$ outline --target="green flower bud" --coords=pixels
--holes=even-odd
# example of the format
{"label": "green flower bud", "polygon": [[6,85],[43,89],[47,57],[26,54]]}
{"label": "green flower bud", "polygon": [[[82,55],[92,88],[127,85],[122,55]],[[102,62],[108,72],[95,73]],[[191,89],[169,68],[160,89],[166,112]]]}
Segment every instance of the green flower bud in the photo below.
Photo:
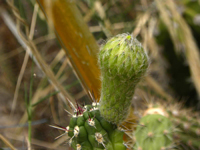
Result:
{"label": "green flower bud", "polygon": [[118,124],[125,120],[129,112],[132,96],[133,98],[134,90],[136,85],[145,74],[148,67],[149,63],[148,57],[146,52],[141,45],[141,43],[135,38],[128,34],[120,34],[108,40],[106,44],[101,48],[99,55],[99,60],[102,77],[102,84],[100,104],[99,108],[101,116],[110,122]]}

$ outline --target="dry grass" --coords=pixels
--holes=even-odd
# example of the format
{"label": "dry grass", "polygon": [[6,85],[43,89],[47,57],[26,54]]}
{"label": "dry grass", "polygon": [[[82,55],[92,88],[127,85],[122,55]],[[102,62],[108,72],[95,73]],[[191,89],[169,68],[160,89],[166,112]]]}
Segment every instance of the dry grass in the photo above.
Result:
{"label": "dry grass", "polygon": [[[0,136],[3,145],[12,149],[20,149],[25,142],[25,148],[34,149],[66,149],[67,145],[62,146],[66,142],[67,136],[64,136],[54,142],[54,138],[58,135],[57,131],[50,128],[46,125],[53,123],[63,125],[68,125],[69,118],[64,110],[66,107],[69,111],[73,110],[77,101],[82,104],[89,102],[88,98],[84,98],[91,89],[87,88],[83,89],[82,87],[87,87],[84,82],[82,86],[72,86],[72,90],[65,90],[64,86],[73,85],[81,75],[74,66],[74,62],[65,53],[66,49],[59,47],[55,40],[55,36],[52,29],[48,28],[46,35],[35,35],[40,25],[38,19],[45,21],[37,3],[33,3],[33,11],[27,20],[22,17],[21,13],[15,5],[13,0],[7,0],[7,4],[0,6],[0,11],[8,17],[2,17],[6,26],[8,26],[13,34],[12,39],[17,39],[20,45],[14,44],[15,48],[9,52],[1,52],[0,62],[9,62],[9,60],[19,57],[23,62],[18,66],[19,70],[18,74],[12,73],[15,77],[16,81],[13,85],[2,70],[0,74],[1,83],[0,87],[6,98],[1,98],[3,106],[0,107],[0,111],[3,115],[1,122],[0,130],[5,129]],[[174,45],[174,49],[178,55],[184,55],[185,59],[188,63],[192,80],[198,95],[200,95],[200,60],[199,49],[191,31],[190,27],[182,15],[176,9],[177,5],[184,5],[173,0],[165,1],[154,0],[154,2],[143,0],[140,2],[134,2],[130,0],[109,1],[99,0],[90,5],[84,1],[76,1],[77,5],[82,13],[84,21],[89,24],[89,29],[98,41],[105,39],[122,32],[130,32],[142,42],[150,57],[151,63],[148,73],[144,79],[138,86],[134,99],[136,112],[130,114],[128,122],[132,122],[133,124],[124,123],[125,128],[132,131],[135,127],[135,121],[141,113],[138,106],[141,105],[145,107],[145,103],[139,100],[144,99],[150,103],[155,96],[157,101],[176,104],[176,100],[171,93],[175,93],[169,86],[170,79],[165,72],[168,66],[154,32],[159,28],[160,21],[164,23],[169,33]],[[34,69],[35,76],[33,88],[33,95],[30,100],[32,104],[36,105],[32,107],[33,117],[32,123],[47,117],[48,122],[43,123],[33,126],[33,134],[31,142],[28,138],[28,129],[26,125],[28,118],[25,106],[23,83],[27,82],[30,83],[31,61],[32,59],[36,65]],[[40,102],[40,99],[56,91],[60,92],[48,97],[46,101]],[[184,46],[184,50],[180,51],[180,43]],[[91,76],[90,79],[96,78],[97,75]],[[9,87],[11,87],[16,90],[9,91]],[[133,135],[129,132],[127,132],[130,138]],[[133,140],[127,144],[132,146]],[[94,48],[99,46],[94,42]],[[17,125],[13,128],[8,127],[12,125]],[[90,69],[96,68],[94,64]],[[51,27],[55,22],[50,22]],[[81,61],[80,57],[75,61]],[[84,39],[86,43],[90,40]],[[0,43],[0,50],[3,49]],[[23,124],[23,128],[18,126]],[[41,131],[46,135],[41,135]],[[97,53],[95,48],[94,54]],[[125,12],[126,8],[129,11]],[[123,17],[123,12],[126,17]],[[174,21],[177,26],[174,26]],[[49,14],[53,15],[51,11]],[[12,11],[14,15],[10,13]]]}
{"label": "dry grass", "polygon": [[[161,16],[161,18],[166,25],[171,36],[173,40],[175,46],[178,53],[181,53],[179,46],[180,42],[183,45],[184,49],[183,53],[185,56],[189,65],[192,79],[193,83],[195,86],[199,96],[200,96],[200,57],[199,48],[198,48],[194,38],[191,31],[189,27],[183,18],[177,11],[176,4],[175,5],[174,1],[170,0],[166,3],[163,1],[156,0],[157,5]],[[172,17],[169,16],[168,13],[172,13],[171,14]],[[177,24],[175,28],[173,25],[175,23]]]}

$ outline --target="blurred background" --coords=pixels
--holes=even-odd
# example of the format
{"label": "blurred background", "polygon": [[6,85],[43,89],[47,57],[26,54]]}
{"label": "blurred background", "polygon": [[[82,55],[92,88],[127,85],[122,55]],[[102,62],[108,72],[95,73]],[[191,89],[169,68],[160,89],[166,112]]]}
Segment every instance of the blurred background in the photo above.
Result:
{"label": "blurred background", "polygon": [[[149,101],[162,99],[166,102],[171,102],[176,103],[187,109],[199,112],[200,108],[200,57],[199,53],[200,41],[200,0],[171,0],[167,1],[153,0],[54,0],[50,1],[40,0],[0,0],[0,117],[0,149],[27,149],[32,143],[32,149],[68,149],[67,136],[56,140],[54,138],[63,133],[48,126],[50,124],[56,124],[66,127],[69,123],[69,116],[63,109],[70,110],[70,102],[77,103],[81,105],[91,103],[91,98],[88,94],[88,90],[93,91],[96,98],[99,98],[100,77],[97,68],[97,55],[100,45],[112,36],[123,33],[130,33],[140,41],[149,55],[151,63],[147,74],[140,84],[139,84],[135,93],[133,107],[138,107],[141,95],[147,95],[146,100]],[[81,45],[79,46],[91,51],[87,53],[81,51],[81,49],[75,49],[76,45]],[[79,38],[75,37],[79,34]]]}

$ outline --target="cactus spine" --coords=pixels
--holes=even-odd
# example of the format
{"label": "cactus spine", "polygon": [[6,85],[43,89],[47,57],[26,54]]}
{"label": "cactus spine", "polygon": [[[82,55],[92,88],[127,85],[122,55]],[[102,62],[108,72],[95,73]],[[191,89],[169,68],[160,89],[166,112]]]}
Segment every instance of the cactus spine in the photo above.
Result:
{"label": "cactus spine", "polygon": [[99,59],[100,67],[102,75],[102,84],[100,104],[99,108],[102,116],[107,120],[116,124],[119,124],[126,119],[127,115],[128,115],[132,97],[133,96],[136,85],[145,73],[148,67],[149,62],[148,61],[148,57],[140,42],[139,42],[129,34],[120,34],[110,39],[101,49],[99,55]]}

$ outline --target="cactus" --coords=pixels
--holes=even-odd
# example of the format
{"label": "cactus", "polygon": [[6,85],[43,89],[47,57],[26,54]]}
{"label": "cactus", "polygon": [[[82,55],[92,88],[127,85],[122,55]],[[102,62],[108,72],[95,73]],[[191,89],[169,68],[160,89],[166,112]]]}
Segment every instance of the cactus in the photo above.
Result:
{"label": "cactus", "polygon": [[102,77],[102,85],[100,103],[99,107],[101,116],[107,120],[113,123],[118,124],[125,120],[129,112],[132,98],[136,85],[144,75],[148,67],[149,62],[148,57],[140,42],[138,42],[135,38],[128,34],[120,34],[108,40],[106,44],[101,48],[99,55],[99,60]]}
{"label": "cactus", "polygon": [[[179,143],[176,147],[183,149],[181,146],[184,146],[184,149],[187,147],[190,149],[199,149],[200,147],[199,139],[200,131],[199,133],[200,129],[199,115],[198,113],[194,113],[191,109],[181,108],[181,105],[183,104],[174,102],[172,103],[168,103],[164,102],[161,104],[158,102],[154,103],[151,103],[147,106],[148,108],[144,110],[141,111],[141,115],[144,116],[149,116],[153,114],[159,114],[167,117],[171,122],[174,128],[173,136],[173,140],[175,143]],[[133,138],[135,139],[135,143],[138,143],[136,136]]]}
{"label": "cactus", "polygon": [[[123,138],[124,132],[119,130],[118,127],[123,125],[124,121],[129,113],[131,101],[136,85],[145,74],[149,64],[148,56],[137,40],[128,34],[122,34],[110,39],[101,49],[99,56],[99,60],[102,76],[102,86],[100,103],[94,103],[91,105],[87,105],[83,108],[77,105],[76,110],[70,120],[69,126],[59,128],[66,132],[60,136],[67,134],[70,138],[69,143],[74,150],[125,150],[126,148]],[[151,104],[149,109],[143,110],[142,117],[134,133],[134,137],[135,143],[133,149],[142,150],[160,150],[171,149],[175,146],[174,142],[181,142],[191,147],[199,148],[200,146],[198,141],[199,129],[198,121],[193,118],[184,116],[180,111],[177,116],[178,108],[173,109],[173,107],[162,108],[160,104]],[[179,130],[187,130],[187,132],[178,132],[173,129],[174,125]],[[189,127],[184,125],[184,124],[189,125]],[[128,137],[131,137],[130,133]],[[190,141],[187,140],[189,137]]]}
{"label": "cactus", "polygon": [[[93,103],[91,107],[91,105],[87,105],[82,108],[78,106],[76,111],[75,111],[73,116],[71,117],[69,125],[65,128],[64,129],[70,138],[69,143],[71,147],[75,150],[122,150],[126,150],[126,146],[122,143],[124,143],[123,138],[124,132],[118,130],[116,125],[111,123],[110,123],[100,116],[99,110],[98,107],[99,103]],[[52,126],[53,127],[57,128],[58,127]]]}
{"label": "cactus", "polygon": [[166,117],[159,114],[149,114],[151,115],[147,115],[141,118],[140,122],[135,132],[135,135],[136,143],[134,148],[138,150],[159,150],[172,149],[173,145],[173,141],[172,132],[173,126],[170,120]]}
{"label": "cactus", "polygon": [[98,150],[102,149],[113,150],[126,150],[123,139],[124,132],[119,130],[117,126],[126,118],[129,113],[131,100],[135,90],[136,85],[145,73],[148,67],[148,57],[145,51],[137,40],[128,34],[122,34],[114,37],[109,40],[102,48],[99,54],[99,59],[101,68],[102,76],[102,86],[100,104],[95,102],[91,105],[87,105],[82,108],[77,105],[77,108],[74,114],[70,120],[69,126],[61,129],[67,131],[63,134],[67,133],[70,138],[69,142],[72,147],[77,150],[91,150]]}

